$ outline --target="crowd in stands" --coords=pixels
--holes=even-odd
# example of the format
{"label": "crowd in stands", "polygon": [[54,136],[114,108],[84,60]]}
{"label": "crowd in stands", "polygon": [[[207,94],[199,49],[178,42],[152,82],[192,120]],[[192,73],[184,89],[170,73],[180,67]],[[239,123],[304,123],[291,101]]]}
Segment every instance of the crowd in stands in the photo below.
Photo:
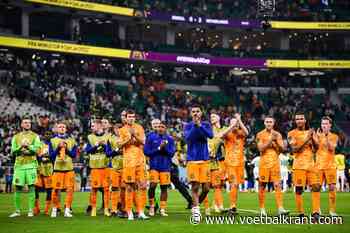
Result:
{"label": "crowd in stands", "polygon": [[[154,10],[174,14],[197,16],[203,16],[215,18],[247,18],[249,19],[256,18],[258,6],[257,0],[182,0],[178,1],[166,0],[89,0],[92,2],[122,6],[145,10]],[[330,0],[326,1],[320,0],[276,0],[276,11],[274,14],[277,19],[285,19],[323,21],[338,21],[350,16],[345,13],[350,7],[349,1],[345,0]]]}

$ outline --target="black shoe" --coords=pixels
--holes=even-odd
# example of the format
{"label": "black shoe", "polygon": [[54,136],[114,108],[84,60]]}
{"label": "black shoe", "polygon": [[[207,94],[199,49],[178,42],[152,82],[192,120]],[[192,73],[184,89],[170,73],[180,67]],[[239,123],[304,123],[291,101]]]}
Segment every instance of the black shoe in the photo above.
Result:
{"label": "black shoe", "polygon": [[61,213],[61,209],[59,208],[57,208],[57,214],[59,215]]}
{"label": "black shoe", "polygon": [[125,211],[118,211],[117,214],[118,217],[121,218],[128,218],[127,212]]}
{"label": "black shoe", "polygon": [[317,224],[318,223],[320,218],[320,214],[316,212],[312,214],[311,222],[314,224]]}
{"label": "black shoe", "polygon": [[228,210],[228,214],[229,216],[233,216],[238,215],[237,209],[238,208],[234,207]]}
{"label": "black shoe", "polygon": [[86,214],[89,215],[91,214],[92,207],[93,206],[89,205],[86,210]]}

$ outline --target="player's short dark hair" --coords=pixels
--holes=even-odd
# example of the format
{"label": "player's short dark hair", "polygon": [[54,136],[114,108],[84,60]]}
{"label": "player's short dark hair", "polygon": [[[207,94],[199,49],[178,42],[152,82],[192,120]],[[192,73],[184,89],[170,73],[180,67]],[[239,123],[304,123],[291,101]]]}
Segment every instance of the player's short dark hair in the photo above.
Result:
{"label": "player's short dark hair", "polygon": [[129,109],[126,111],[126,115],[131,115],[135,114],[135,111],[133,109]]}
{"label": "player's short dark hair", "polygon": [[294,118],[298,115],[303,115],[305,118],[305,113],[302,111],[298,111],[294,114]]}
{"label": "player's short dark hair", "polygon": [[324,120],[328,120],[331,125],[333,121],[329,116],[324,116],[321,118],[321,122]]}
{"label": "player's short dark hair", "polygon": [[201,107],[201,105],[197,103],[193,103],[191,106],[191,109],[196,108],[198,108],[202,110]]}
{"label": "player's short dark hair", "polygon": [[269,118],[271,118],[275,120],[274,116],[272,115],[266,115],[264,119]]}

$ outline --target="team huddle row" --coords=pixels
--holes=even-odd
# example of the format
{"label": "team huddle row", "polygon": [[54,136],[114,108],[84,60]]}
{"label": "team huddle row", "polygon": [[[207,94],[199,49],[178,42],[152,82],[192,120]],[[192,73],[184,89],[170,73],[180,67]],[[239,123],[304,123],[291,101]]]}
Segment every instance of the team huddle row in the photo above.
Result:
{"label": "team huddle row", "polygon": [[[84,150],[87,155],[90,169],[91,191],[90,196],[91,216],[96,216],[96,202],[98,189],[103,191],[104,216],[114,215],[120,211],[124,211],[130,221],[134,219],[133,206],[138,218],[143,219],[149,218],[144,211],[148,199],[150,216],[155,216],[155,188],[160,184],[160,216],[167,216],[167,188],[170,183],[170,171],[176,148],[174,140],[167,132],[166,124],[156,119],[152,121],[152,131],[146,135],[142,126],[136,123],[135,113],[132,109],[121,113],[122,126],[113,128],[113,132],[105,132],[101,119],[92,120],[91,127]],[[244,182],[244,153],[245,143],[248,132],[239,114],[235,114],[228,127],[221,127],[219,115],[210,114],[210,122],[203,121],[201,108],[195,104],[191,109],[192,121],[184,125],[183,133],[187,149],[186,165],[188,181],[191,185],[192,197],[192,213],[194,218],[199,218],[201,202],[205,206],[206,214],[210,214],[208,195],[211,187],[214,191],[214,208],[219,212],[223,210],[222,186],[226,180],[230,185],[230,203],[229,214],[237,214],[237,200],[238,186]],[[74,139],[66,133],[67,127],[64,122],[58,122],[55,126],[55,134],[50,138],[41,141],[38,135],[31,131],[31,121],[24,117],[21,122],[22,131],[13,137],[11,150],[16,159],[14,168],[15,202],[16,211],[10,217],[20,216],[20,194],[26,184],[29,189],[29,209],[28,216],[32,217],[39,204],[35,197],[35,185],[52,191],[46,201],[45,211],[47,215],[52,201],[51,217],[57,217],[60,204],[61,189],[66,191],[64,217],[72,217],[71,209],[73,200],[75,178],[72,159],[76,156],[78,146]],[[300,217],[304,215],[302,194],[305,187],[310,185],[312,200],[312,215],[317,218],[320,213],[320,186],[325,181],[329,186],[329,215],[335,215],[336,193],[335,189],[336,177],[336,166],[334,157],[338,136],[330,131],[333,121],[328,117],[322,117],[319,130],[306,129],[306,119],[304,113],[296,113],[295,118],[296,128],[289,132],[287,140],[294,158],[293,167],[293,183],[295,187],[296,206]],[[267,116],[264,121],[265,129],[256,134],[257,146],[260,153],[259,176],[259,205],[261,215],[266,215],[265,206],[265,190],[267,183],[273,182],[279,215],[290,213],[283,208],[283,195],[281,190],[279,154],[287,148],[281,134],[274,129],[275,118]],[[149,170],[146,169],[148,163]]]}

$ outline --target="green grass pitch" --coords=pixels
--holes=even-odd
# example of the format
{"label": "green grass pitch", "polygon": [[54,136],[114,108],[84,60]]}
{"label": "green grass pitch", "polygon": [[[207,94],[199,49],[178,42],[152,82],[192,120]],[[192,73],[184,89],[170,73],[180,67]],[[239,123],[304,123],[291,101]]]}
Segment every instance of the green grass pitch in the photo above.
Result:
{"label": "green grass pitch", "polygon": [[[119,232],[124,233],[133,232],[148,233],[146,232],[159,233],[164,232],[168,233],[207,232],[205,233],[218,232],[222,233],[231,232],[257,232],[262,233],[266,232],[277,233],[291,232],[298,233],[329,233],[336,233],[349,232],[350,228],[350,193],[337,193],[337,213],[343,217],[343,224],[323,225],[244,225],[237,224],[233,225],[210,225],[203,223],[194,226],[189,223],[190,211],[185,209],[186,204],[177,191],[169,191],[168,211],[169,217],[163,217],[157,216],[147,221],[141,221],[137,220],[130,222],[125,219],[114,218],[110,218],[102,216],[92,217],[85,215],[84,211],[88,203],[89,193],[74,193],[73,211],[74,216],[71,220],[60,216],[55,219],[42,215],[31,218],[26,217],[26,208],[22,212],[22,216],[13,220],[7,217],[13,210],[13,196],[6,194],[0,194],[0,233],[84,233],[109,233]],[[245,209],[239,214],[254,216],[254,211],[258,211],[258,197],[256,193],[239,193],[238,204],[238,209]],[[284,207],[295,213],[295,203],[293,193],[285,193],[284,198]],[[275,214],[276,210],[273,192],[266,195],[266,206],[269,214]],[[328,202],[327,193],[322,193],[321,198],[322,213],[328,213]],[[304,193],[304,203],[306,212],[310,210],[310,193]],[[228,194],[225,192],[225,205],[228,206]],[[26,207],[26,200],[21,204]],[[41,194],[42,201],[45,194]]]}

